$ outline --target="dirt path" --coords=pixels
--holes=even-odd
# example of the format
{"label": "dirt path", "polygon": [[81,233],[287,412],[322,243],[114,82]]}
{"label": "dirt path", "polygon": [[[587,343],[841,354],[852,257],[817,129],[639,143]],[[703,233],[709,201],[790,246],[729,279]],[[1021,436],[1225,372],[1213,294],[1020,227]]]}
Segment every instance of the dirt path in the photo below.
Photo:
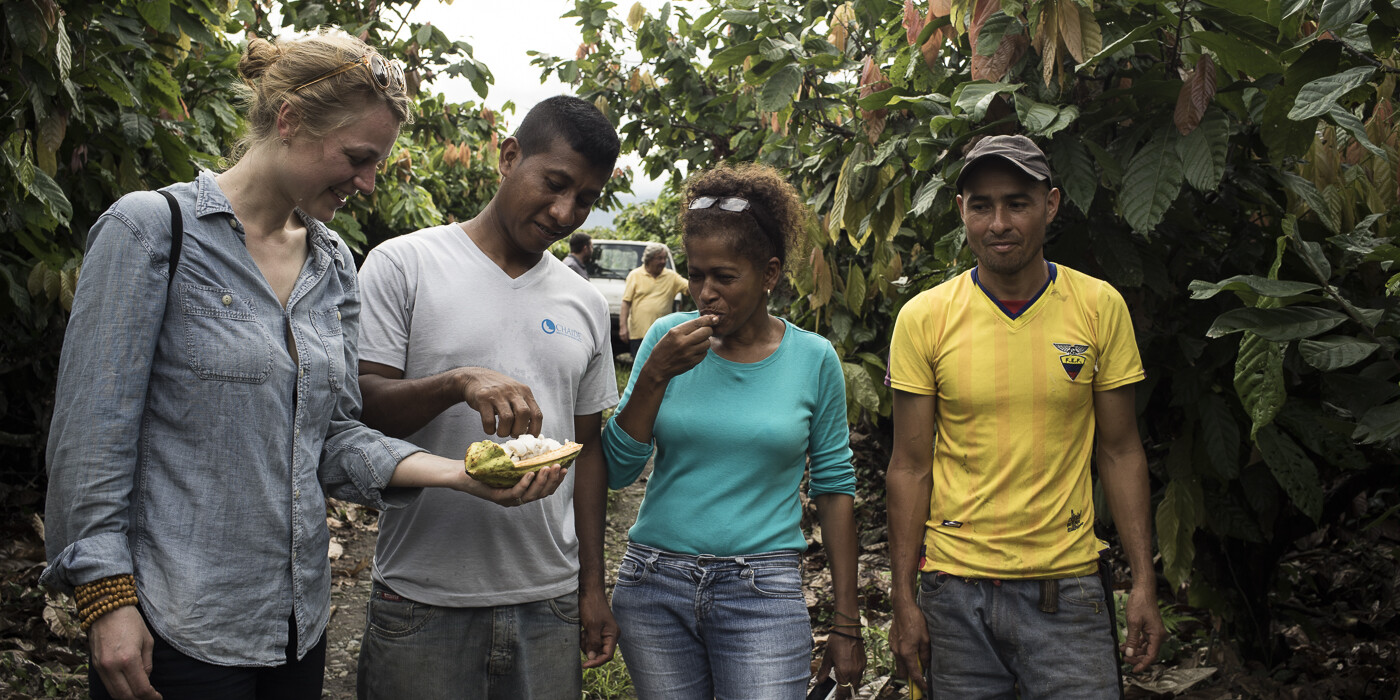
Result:
{"label": "dirt path", "polygon": [[[377,515],[373,512],[351,504],[333,503],[330,510],[336,514],[328,519],[333,539],[332,550],[339,544],[342,553],[333,560],[332,609],[327,634],[328,649],[323,697],[327,700],[354,700],[358,656],[365,623],[365,611],[371,584],[370,568],[377,534]],[[605,534],[605,569],[609,591],[615,579],[617,566],[625,550],[628,530],[634,521],[644,490],[640,484],[609,494],[609,522]]]}

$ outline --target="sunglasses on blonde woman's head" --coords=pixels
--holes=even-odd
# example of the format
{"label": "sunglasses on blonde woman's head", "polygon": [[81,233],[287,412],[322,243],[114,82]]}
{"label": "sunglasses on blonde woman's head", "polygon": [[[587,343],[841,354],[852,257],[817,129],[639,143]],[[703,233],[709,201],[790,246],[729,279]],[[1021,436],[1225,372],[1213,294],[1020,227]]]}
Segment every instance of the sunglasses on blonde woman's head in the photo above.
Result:
{"label": "sunglasses on blonde woman's head", "polygon": [[404,92],[406,87],[402,63],[397,60],[387,60],[376,53],[367,53],[359,58],[352,60],[292,89],[292,92],[297,92],[314,84],[352,70],[359,66],[364,66],[369,72],[376,87],[382,92]]}
{"label": "sunglasses on blonde woman's head", "polygon": [[688,208],[692,210],[710,208],[717,205],[722,210],[732,212],[742,212],[750,208],[750,202],[746,199],[739,197],[724,197],[702,196],[693,199]]}

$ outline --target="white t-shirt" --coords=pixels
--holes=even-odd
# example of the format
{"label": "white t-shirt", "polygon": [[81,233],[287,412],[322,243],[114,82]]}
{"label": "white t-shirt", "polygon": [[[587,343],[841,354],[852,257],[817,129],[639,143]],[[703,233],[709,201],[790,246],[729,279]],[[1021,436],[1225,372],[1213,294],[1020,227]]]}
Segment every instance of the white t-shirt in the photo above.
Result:
{"label": "white t-shirt", "polygon": [[[457,224],[425,229],[384,242],[368,255],[358,277],[362,288],[361,359],[402,369],[406,378],[419,378],[466,366],[489,368],[529,385],[543,414],[543,435],[563,441],[574,438],[574,416],[594,414],[617,404],[618,393],[610,349],[608,309],[603,294],[551,255],[514,280],[484,254]],[[411,600],[450,607],[482,607],[540,601],[568,593],[577,587],[578,547],[574,524],[573,493],[574,476],[572,472],[553,496],[511,509],[447,489],[427,489],[410,507],[382,513],[373,572],[375,579]],[[464,402],[449,408],[407,439],[441,456],[462,457],[470,443],[485,439],[479,414]]]}

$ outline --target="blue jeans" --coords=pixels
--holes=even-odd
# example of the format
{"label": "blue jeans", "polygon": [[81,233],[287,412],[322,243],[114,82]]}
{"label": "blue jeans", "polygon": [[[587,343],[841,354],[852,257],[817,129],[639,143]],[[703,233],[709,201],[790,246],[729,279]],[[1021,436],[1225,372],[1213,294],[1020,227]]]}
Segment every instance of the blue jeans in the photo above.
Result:
{"label": "blue jeans", "polygon": [[510,700],[577,700],[581,695],[580,623],[577,592],[538,602],[482,608],[451,608],[418,603],[397,595],[376,581],[367,608],[367,626],[359,656],[357,687],[359,700],[456,700],[462,698]]}
{"label": "blue jeans", "polygon": [[621,630],[620,647],[639,700],[803,700],[810,676],[811,630],[803,593],[798,554],[784,551],[732,557],[681,555],[631,542],[622,561],[612,599],[613,612]]}
{"label": "blue jeans", "polygon": [[925,573],[921,576],[918,600],[926,620],[930,638],[931,661],[926,673],[931,698],[1030,700],[1068,698],[1117,700],[1121,695],[1110,612],[1101,580],[1095,575],[1059,579],[1058,612],[1048,614],[1040,609],[1041,580],[966,579],[942,573]]}

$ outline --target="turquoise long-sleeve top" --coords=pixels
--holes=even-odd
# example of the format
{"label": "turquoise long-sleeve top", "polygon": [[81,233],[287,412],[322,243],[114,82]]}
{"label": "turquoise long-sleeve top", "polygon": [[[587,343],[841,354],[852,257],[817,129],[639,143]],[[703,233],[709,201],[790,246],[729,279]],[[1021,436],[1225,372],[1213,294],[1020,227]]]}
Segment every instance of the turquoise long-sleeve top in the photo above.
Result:
{"label": "turquoise long-sleeve top", "polygon": [[[732,556],[782,550],[804,551],[806,544],[801,528],[799,490],[805,468],[810,470],[809,495],[836,493],[854,494],[855,480],[849,445],[844,380],[838,357],[828,340],[785,321],[785,332],[776,352],[756,363],[726,361],[711,350],[699,365],[669,381],[655,422],[652,444],[639,442],[611,420],[603,430],[603,446],[608,463],[610,489],[619,489],[637,480],[654,448],[657,457],[638,516],[628,535],[634,542],[677,553]],[[641,342],[632,374],[617,410],[625,409],[640,371],[657,341],[672,327],[698,317],[698,312],[674,313],[655,322]]]}

